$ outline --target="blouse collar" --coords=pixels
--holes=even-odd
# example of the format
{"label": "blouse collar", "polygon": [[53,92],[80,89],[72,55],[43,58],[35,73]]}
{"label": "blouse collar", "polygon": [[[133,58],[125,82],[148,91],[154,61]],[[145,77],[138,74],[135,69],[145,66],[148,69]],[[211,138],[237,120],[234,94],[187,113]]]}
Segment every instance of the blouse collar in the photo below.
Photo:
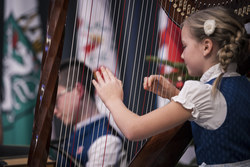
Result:
{"label": "blouse collar", "polygon": [[[217,78],[222,72],[222,68],[221,70],[220,65],[219,63],[209,68],[202,76],[200,80],[203,83],[205,83],[211,80],[212,79]],[[237,66],[237,64],[236,63],[232,63],[228,65],[227,72],[222,76],[225,77],[240,76],[240,74],[236,72]]]}

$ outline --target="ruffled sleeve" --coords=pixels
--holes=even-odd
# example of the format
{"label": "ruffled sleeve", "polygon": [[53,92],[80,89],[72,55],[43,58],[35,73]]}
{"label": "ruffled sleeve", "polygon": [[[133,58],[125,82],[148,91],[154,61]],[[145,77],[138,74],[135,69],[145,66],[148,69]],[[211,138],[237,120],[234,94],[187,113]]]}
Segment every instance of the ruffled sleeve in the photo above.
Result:
{"label": "ruffled sleeve", "polygon": [[182,89],[178,95],[172,98],[172,100],[181,104],[184,108],[192,110],[190,121],[194,121],[201,126],[207,129],[216,129],[221,126],[221,125],[224,121],[226,116],[226,102],[224,96],[218,91],[216,95],[217,96],[212,96],[212,85],[208,84],[205,84],[199,81],[186,81]]}

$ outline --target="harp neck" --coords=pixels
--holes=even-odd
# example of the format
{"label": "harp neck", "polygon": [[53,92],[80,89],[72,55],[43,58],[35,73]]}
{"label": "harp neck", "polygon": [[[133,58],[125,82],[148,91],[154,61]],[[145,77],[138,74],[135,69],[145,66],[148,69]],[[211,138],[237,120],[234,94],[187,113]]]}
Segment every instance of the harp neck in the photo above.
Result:
{"label": "harp neck", "polygon": [[28,165],[31,166],[45,166],[47,160],[49,148],[51,131],[53,114],[56,97],[57,91],[58,74],[62,53],[63,42],[64,32],[64,28],[66,17],[68,2],[68,0],[51,0],[50,9],[47,26],[46,42],[44,46],[43,56],[42,63],[42,71],[38,93],[35,111],[35,115],[33,129],[32,138],[29,152]]}

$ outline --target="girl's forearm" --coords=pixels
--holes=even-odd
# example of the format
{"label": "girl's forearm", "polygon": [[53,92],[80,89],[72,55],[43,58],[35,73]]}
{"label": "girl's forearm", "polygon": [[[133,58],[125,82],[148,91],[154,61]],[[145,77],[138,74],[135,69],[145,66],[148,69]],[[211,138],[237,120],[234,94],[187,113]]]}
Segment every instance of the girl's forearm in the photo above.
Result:
{"label": "girl's forearm", "polygon": [[136,121],[139,116],[128,109],[125,105],[122,100],[118,99],[117,100],[106,103],[107,108],[109,109],[117,125],[127,139],[131,140],[135,140],[137,136],[136,135],[136,130],[138,126]]}

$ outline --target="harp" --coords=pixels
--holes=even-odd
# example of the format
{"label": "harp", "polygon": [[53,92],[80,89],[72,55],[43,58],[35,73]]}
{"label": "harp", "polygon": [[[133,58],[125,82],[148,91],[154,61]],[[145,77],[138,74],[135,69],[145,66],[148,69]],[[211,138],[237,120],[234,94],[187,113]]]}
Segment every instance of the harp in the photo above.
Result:
{"label": "harp", "polygon": [[[42,69],[42,74],[38,93],[32,139],[30,147],[28,163],[29,166],[45,166],[48,155],[51,131],[51,125],[57,92],[58,72],[61,60],[63,44],[63,39],[67,9],[68,5],[68,0],[51,0],[50,11],[48,19],[47,36],[44,51]],[[174,166],[192,138],[189,125],[190,124],[186,123],[185,124],[159,135],[153,137],[149,139],[141,150],[137,152],[129,166]],[[249,22],[250,10],[250,4],[248,0],[236,1],[207,1],[203,0],[199,1],[183,0],[168,0],[170,1],[159,0],[154,3],[157,8],[158,3],[163,8],[174,23],[179,26],[184,19],[194,12],[201,9],[213,6],[221,5],[224,6],[232,7],[238,15],[241,15],[245,22]],[[170,152],[167,151],[172,148],[176,149],[176,153]],[[121,12],[125,8],[126,0],[121,8]],[[122,28],[123,20],[123,16],[119,16],[122,18],[120,23]],[[117,36],[120,40],[121,31]],[[118,53],[120,46],[118,43]],[[125,65],[121,65],[123,68]]]}

